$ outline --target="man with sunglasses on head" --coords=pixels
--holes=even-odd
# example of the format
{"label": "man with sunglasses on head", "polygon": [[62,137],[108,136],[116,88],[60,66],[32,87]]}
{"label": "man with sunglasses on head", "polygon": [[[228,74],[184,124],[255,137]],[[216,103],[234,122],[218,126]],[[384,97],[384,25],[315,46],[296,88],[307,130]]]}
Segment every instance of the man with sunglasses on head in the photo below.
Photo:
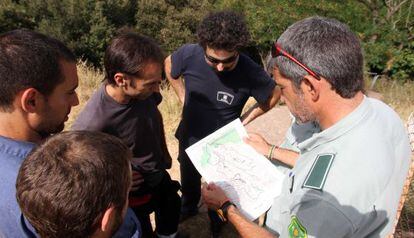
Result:
{"label": "man with sunglasses on head", "polygon": [[[210,14],[204,18],[198,28],[198,44],[186,44],[165,59],[165,65],[166,75],[183,105],[182,119],[176,134],[179,141],[179,156],[182,190],[182,219],[198,214],[198,204],[200,197],[200,176],[188,157],[184,150],[204,137],[233,120],[240,117],[244,126],[273,107],[280,97],[280,91],[276,88],[274,82],[263,69],[239,50],[248,44],[250,37],[245,21],[241,15],[228,11],[223,11]],[[258,103],[245,114],[241,116],[242,109],[251,95]],[[219,226],[213,221],[213,236],[217,236]],[[214,213],[209,212],[210,218],[214,218]],[[184,82],[180,77],[184,77]]]}
{"label": "man with sunglasses on head", "polygon": [[246,219],[233,204],[222,190],[212,183],[202,188],[203,199],[210,208],[221,209],[223,216],[234,225],[242,237],[386,237],[392,233],[399,201],[410,163],[410,149],[407,133],[399,117],[389,106],[378,100],[366,97],[363,93],[363,56],[361,46],[357,36],[344,24],[336,20],[319,17],[311,17],[293,24],[282,34],[273,47],[274,67],[273,71],[276,82],[281,88],[283,98],[291,112],[299,123],[317,122],[321,131],[297,144],[300,153],[295,165],[284,179],[281,196],[276,197],[272,206],[267,213],[264,229]]}

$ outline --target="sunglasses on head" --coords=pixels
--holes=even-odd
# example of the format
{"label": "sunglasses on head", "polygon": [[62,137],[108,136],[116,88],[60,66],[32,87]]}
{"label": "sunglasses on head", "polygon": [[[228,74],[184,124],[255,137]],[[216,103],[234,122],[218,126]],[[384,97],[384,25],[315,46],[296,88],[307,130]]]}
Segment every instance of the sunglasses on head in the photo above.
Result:
{"label": "sunglasses on head", "polygon": [[221,60],[208,55],[208,54],[205,53],[205,56],[207,60],[213,64],[218,64],[223,63],[221,64],[226,64],[234,62],[237,58],[238,57],[238,53],[236,53],[232,56],[228,58]]}
{"label": "sunglasses on head", "polygon": [[283,56],[288,58],[290,60],[302,68],[309,74],[316,78],[316,79],[320,80],[320,76],[316,73],[310,69],[284,50],[276,43],[276,42],[272,44],[271,54],[272,58],[275,58],[279,56]]}

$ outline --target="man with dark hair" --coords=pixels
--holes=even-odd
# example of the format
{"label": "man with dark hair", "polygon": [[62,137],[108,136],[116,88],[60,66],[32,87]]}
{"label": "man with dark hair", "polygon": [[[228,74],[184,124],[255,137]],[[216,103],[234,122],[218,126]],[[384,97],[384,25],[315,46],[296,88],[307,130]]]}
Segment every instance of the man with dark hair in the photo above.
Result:
{"label": "man with dark hair", "polygon": [[[185,153],[185,149],[222,126],[241,116],[241,112],[249,97],[253,96],[258,103],[241,117],[243,124],[247,124],[273,107],[279,99],[280,91],[276,88],[274,82],[261,67],[239,51],[249,43],[250,37],[245,20],[242,16],[230,11],[222,11],[210,14],[204,18],[198,28],[198,44],[186,44],[165,59],[165,65],[166,75],[183,105],[182,119],[176,134],[179,141],[179,154],[178,159],[180,163],[182,194],[182,219],[198,214],[198,204],[200,197],[200,176],[188,157]],[[214,221],[212,225],[214,236],[218,236],[219,228]],[[209,212],[210,218],[216,219],[215,213]],[[184,82],[180,79],[180,75],[184,77]]]}
{"label": "man with dark hair", "polygon": [[6,237],[24,237],[25,233],[20,225],[21,213],[15,197],[15,183],[19,167],[26,156],[35,145],[51,134],[59,132],[64,128],[64,124],[72,106],[78,105],[78,99],[75,90],[78,85],[78,79],[75,58],[71,52],[64,44],[57,40],[29,30],[15,30],[0,34],[0,165],[0,234]]}
{"label": "man with dark hair", "polygon": [[133,205],[141,203],[138,198],[150,195],[149,205],[154,208],[156,221],[156,232],[159,237],[177,237],[180,202],[180,198],[177,192],[180,186],[172,181],[166,169],[171,166],[170,156],[166,147],[163,131],[161,115],[157,108],[162,99],[159,92],[163,63],[163,54],[158,45],[150,38],[131,32],[124,32],[114,38],[106,50],[104,62],[106,81],[91,98],[73,125],[72,129],[83,130],[101,131],[116,136],[124,141],[131,150],[133,155],[132,162],[134,169],[132,187],[130,195],[130,205],[136,213],[141,223],[144,237],[152,237],[153,233],[148,214],[140,205]]}
{"label": "man with dark hair", "polygon": [[400,197],[410,162],[410,149],[407,134],[399,117],[390,107],[378,100],[366,97],[363,93],[363,56],[359,40],[346,25],[336,20],[319,17],[311,17],[295,23],[287,29],[273,45],[272,53],[275,63],[273,71],[275,80],[282,90],[282,96],[291,112],[299,123],[317,122],[321,130],[296,145],[301,152],[293,168],[284,180],[281,195],[276,198],[267,215],[264,229],[247,220],[232,203],[221,189],[213,184],[203,187],[203,199],[212,208],[220,208],[229,221],[234,224],[242,237],[315,237],[386,237],[391,233]]}
{"label": "man with dark hair", "polygon": [[16,183],[17,199],[24,216],[36,230],[40,237],[56,238],[65,237],[81,238],[86,237],[111,237],[118,230],[127,212],[127,199],[131,184],[131,168],[130,163],[131,155],[129,149],[117,138],[103,133],[82,131],[60,133],[53,136],[40,146],[32,151],[20,167]]}

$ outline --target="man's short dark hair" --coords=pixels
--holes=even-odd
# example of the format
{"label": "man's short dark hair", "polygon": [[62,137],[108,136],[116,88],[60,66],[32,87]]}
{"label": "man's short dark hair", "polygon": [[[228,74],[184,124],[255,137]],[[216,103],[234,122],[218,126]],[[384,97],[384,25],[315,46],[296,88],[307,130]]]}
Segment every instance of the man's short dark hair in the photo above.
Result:
{"label": "man's short dark hair", "polygon": [[148,63],[156,63],[162,65],[164,60],[164,55],[158,44],[151,38],[134,32],[125,30],[125,31],[121,33],[112,40],[105,53],[104,64],[106,73],[105,76],[107,82],[113,85],[115,84],[114,77],[116,73],[122,73],[139,77],[142,75],[144,67]]}
{"label": "man's short dark hair", "polygon": [[250,39],[250,35],[245,21],[243,16],[234,12],[230,11],[220,11],[218,12],[211,13],[204,18],[198,28],[197,33],[199,43],[205,50],[207,46],[214,49],[225,50],[230,52],[245,47],[249,43]]}
{"label": "man's short dark hair", "polygon": [[32,152],[22,164],[17,179],[17,200],[24,215],[33,226],[41,237],[90,237],[100,224],[103,214],[110,206],[114,206],[117,211],[121,212],[127,200],[127,193],[131,184],[130,164],[131,152],[118,138],[99,132],[77,131],[58,133]]}
{"label": "man's short dark hair", "polygon": [[58,40],[30,30],[22,29],[7,32],[0,35],[0,108],[4,111],[13,111],[12,103],[18,92],[27,88],[35,88],[46,96],[50,95],[56,86],[64,80],[59,60],[65,60],[69,62],[75,62],[76,58],[73,54],[63,43]]}
{"label": "man's short dark hair", "polygon": [[[333,89],[343,98],[351,98],[359,91],[363,90],[364,85],[363,76],[363,56],[360,42],[356,35],[350,30],[348,26],[334,19],[330,19],[321,17],[310,17],[295,23],[288,28],[280,37],[277,41],[280,46],[290,54],[306,65],[312,70],[324,78],[331,84]],[[301,81],[307,72],[285,57],[280,56],[275,59],[276,64],[282,75],[292,80],[297,89],[299,88]]]}

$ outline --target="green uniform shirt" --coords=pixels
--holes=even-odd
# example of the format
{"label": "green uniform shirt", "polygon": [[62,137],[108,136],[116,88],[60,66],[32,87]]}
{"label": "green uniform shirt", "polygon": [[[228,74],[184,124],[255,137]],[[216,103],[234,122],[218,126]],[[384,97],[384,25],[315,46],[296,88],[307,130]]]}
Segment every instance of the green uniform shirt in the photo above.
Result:
{"label": "green uniform shirt", "polygon": [[397,114],[385,104],[377,100],[369,98],[364,98],[363,102],[351,113],[334,125],[304,141],[298,144],[301,154],[295,166],[285,178],[281,196],[277,197],[267,215],[265,227],[282,237],[384,237],[390,233],[392,229],[403,185],[408,171],[410,160],[410,151],[408,137],[403,124]]}

